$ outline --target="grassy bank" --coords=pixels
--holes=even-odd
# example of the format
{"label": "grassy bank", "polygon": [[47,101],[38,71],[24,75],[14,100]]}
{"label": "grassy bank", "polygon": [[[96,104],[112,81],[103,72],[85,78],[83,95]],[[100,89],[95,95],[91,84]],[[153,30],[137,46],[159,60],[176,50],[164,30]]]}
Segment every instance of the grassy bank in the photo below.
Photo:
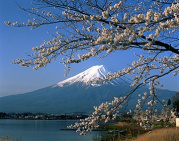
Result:
{"label": "grassy bank", "polygon": [[163,128],[161,129],[156,129],[152,131],[139,136],[135,139],[131,141],[179,141],[179,129],[175,128]]}

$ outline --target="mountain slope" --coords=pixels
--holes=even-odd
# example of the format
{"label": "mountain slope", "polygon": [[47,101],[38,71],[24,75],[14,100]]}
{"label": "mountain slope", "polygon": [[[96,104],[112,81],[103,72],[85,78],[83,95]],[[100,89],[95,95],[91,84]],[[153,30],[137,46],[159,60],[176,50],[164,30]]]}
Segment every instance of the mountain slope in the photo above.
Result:
{"label": "mountain slope", "polygon": [[[111,73],[105,67],[101,65],[102,66],[95,66],[75,76],[58,83],[55,85],[31,92],[23,94],[8,96],[0,98],[0,112],[15,112],[19,113],[26,112],[31,112],[35,113],[39,112],[50,113],[62,113],[83,112],[88,113],[93,111],[93,106],[96,106],[104,102],[113,100],[113,97],[121,96],[125,94],[130,90],[131,90],[130,83],[124,79],[119,79],[105,83],[101,82],[88,82],[97,79],[97,77],[104,78],[106,73]],[[128,103],[128,107],[132,109],[134,108],[138,98],[138,94],[149,90],[145,87],[138,90],[131,98],[130,102]],[[158,95],[166,100],[171,97],[175,95],[175,92],[166,90],[159,90]]]}

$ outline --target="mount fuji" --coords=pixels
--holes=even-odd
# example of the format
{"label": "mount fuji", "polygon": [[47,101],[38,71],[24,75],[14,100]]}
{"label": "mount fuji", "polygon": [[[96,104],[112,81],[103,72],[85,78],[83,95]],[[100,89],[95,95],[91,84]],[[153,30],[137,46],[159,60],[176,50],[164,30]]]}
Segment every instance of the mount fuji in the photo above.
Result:
{"label": "mount fuji", "polygon": [[71,85],[76,84],[80,84],[84,86],[101,86],[105,84],[118,85],[130,85],[130,83],[129,83],[123,79],[118,79],[110,81],[101,82],[97,81],[96,80],[100,78],[103,79],[108,78],[105,76],[109,74],[112,72],[107,69],[107,68],[102,65],[97,65],[99,66],[94,66],[70,78],[65,80],[58,83],[57,84],[56,86],[62,87]]}
{"label": "mount fuji", "polygon": [[[110,81],[103,82],[95,81],[100,78],[105,79],[107,74],[112,73],[102,65],[98,65],[90,68],[72,77],[60,82],[56,84],[45,88],[30,92],[22,94],[13,95],[0,98],[0,112],[10,112],[21,113],[25,112],[38,113],[72,113],[76,112],[85,113],[89,113],[93,111],[93,106],[97,106],[104,102],[113,100],[113,97],[117,97],[122,96],[132,89],[130,86],[130,81],[125,78],[121,78]],[[128,104],[128,108],[134,109],[138,98],[138,94],[148,91],[147,87],[143,87],[134,93],[130,100]],[[159,89],[157,93],[161,99],[167,100],[176,94],[176,92],[172,91]]]}

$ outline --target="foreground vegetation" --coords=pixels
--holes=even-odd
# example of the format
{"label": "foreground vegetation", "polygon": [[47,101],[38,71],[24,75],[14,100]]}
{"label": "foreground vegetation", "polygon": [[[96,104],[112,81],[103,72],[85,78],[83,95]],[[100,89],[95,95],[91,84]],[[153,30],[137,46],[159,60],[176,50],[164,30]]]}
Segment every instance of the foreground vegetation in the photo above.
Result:
{"label": "foreground vegetation", "polygon": [[168,122],[160,121],[152,123],[154,124],[153,129],[151,129],[145,130],[144,128],[140,127],[138,123],[133,119],[129,120],[131,121],[126,122],[126,121],[115,123],[115,124],[113,123],[106,125],[101,126],[100,128],[104,129],[105,131],[100,133],[100,135],[98,135],[92,140],[97,141],[152,141],[150,140],[157,141],[178,141],[179,139],[179,128],[178,130],[173,126],[175,125]]}
{"label": "foreground vegetation", "polygon": [[107,125],[100,126],[100,128],[104,129],[105,131],[106,132],[101,132],[99,136],[93,139],[95,141],[114,141],[130,139],[135,138],[139,135],[148,132],[148,130],[144,130],[144,129],[138,126],[136,122],[132,121],[133,122],[119,122],[115,124],[114,123]]}
{"label": "foreground vegetation", "polygon": [[[130,130],[125,134],[119,134],[121,133],[115,134],[106,134],[104,133],[99,137],[92,140],[97,141],[179,141],[179,129],[175,128],[162,128],[158,129],[155,129],[151,131],[143,131],[139,130],[138,133],[138,134],[136,134],[137,132],[133,131],[134,130]],[[117,136],[114,136],[115,135]]]}
{"label": "foreground vegetation", "polygon": [[179,141],[179,129],[175,128],[163,128],[161,129],[157,129],[143,135],[137,137],[137,139],[132,140],[135,141]]}

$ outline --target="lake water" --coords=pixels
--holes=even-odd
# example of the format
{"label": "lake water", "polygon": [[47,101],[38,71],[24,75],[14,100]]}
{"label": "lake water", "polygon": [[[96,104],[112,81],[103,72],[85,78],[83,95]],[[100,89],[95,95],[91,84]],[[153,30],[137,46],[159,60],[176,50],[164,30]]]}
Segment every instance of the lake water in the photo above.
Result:
{"label": "lake water", "polygon": [[98,131],[91,132],[85,136],[80,136],[79,133],[74,132],[76,131],[64,130],[59,130],[65,128],[69,125],[74,123],[77,121],[63,120],[0,120],[0,137],[5,137],[9,136],[15,139],[19,139],[23,141],[93,141],[93,140],[98,133],[96,132]]}

